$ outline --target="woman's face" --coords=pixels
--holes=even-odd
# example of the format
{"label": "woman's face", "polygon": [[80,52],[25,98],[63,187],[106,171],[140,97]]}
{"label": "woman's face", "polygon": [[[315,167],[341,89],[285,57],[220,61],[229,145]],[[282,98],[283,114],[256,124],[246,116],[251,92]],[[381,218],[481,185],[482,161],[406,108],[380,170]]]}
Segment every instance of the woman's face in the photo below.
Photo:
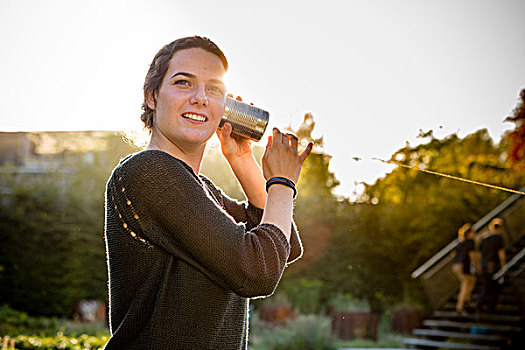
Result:
{"label": "woman's face", "polygon": [[190,151],[196,147],[203,147],[207,141],[217,129],[224,110],[224,97],[226,89],[222,80],[225,70],[220,59],[216,55],[199,48],[191,48],[176,52],[170,60],[169,67],[158,90],[148,95],[147,102],[149,107],[155,111],[152,136],[163,141],[168,141],[180,149]]}

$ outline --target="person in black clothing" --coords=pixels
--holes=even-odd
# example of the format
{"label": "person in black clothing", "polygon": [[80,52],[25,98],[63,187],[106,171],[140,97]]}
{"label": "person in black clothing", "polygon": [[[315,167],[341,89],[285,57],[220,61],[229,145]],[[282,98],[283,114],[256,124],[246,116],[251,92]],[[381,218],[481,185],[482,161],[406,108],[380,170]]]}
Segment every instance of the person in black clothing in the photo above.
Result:
{"label": "person in black clothing", "polygon": [[[152,62],[144,83],[144,101],[141,119],[151,134],[146,148],[123,159],[113,171],[107,184],[105,235],[108,269],[110,337],[105,350],[176,350],[195,349],[246,350],[249,326],[248,312],[250,299],[270,295],[274,292],[287,265],[297,260],[303,254],[300,238],[292,218],[296,188],[302,166],[312,149],[312,143],[299,153],[297,136],[274,129],[269,137],[260,167],[255,159],[249,139],[232,135],[232,125],[226,122],[221,130],[217,131],[225,106],[226,87],[223,80],[228,64],[222,51],[209,39],[195,36],[175,40],[161,49]],[[217,132],[222,152],[244,192],[246,200],[242,202],[232,199],[200,172],[207,142]]]}
{"label": "person in black clothing", "polygon": [[476,282],[476,277],[471,271],[471,264],[476,264],[475,248],[475,244],[473,239],[475,232],[472,228],[471,224],[467,223],[462,226],[458,231],[458,243],[455,249],[455,255],[452,268],[454,273],[460,282],[460,287],[457,299],[456,310],[459,313],[464,314],[467,312],[471,312],[471,308],[469,304],[471,294]]}
{"label": "person in black clothing", "polygon": [[485,312],[489,313],[493,311],[496,303],[499,292],[499,283],[493,279],[493,275],[506,264],[506,256],[502,234],[503,230],[503,220],[500,218],[494,218],[489,225],[489,234],[481,240],[479,249],[481,254],[481,275],[482,289],[478,297],[477,308],[478,312]]}

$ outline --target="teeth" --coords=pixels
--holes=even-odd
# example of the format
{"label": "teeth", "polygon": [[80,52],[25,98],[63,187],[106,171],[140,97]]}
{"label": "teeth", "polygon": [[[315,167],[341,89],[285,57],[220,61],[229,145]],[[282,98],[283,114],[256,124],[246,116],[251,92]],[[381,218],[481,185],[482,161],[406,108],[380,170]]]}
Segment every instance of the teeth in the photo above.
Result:
{"label": "teeth", "polygon": [[184,116],[182,117],[189,119],[197,121],[201,121],[202,122],[206,121],[206,118],[203,116],[190,113],[186,113],[182,115]]}

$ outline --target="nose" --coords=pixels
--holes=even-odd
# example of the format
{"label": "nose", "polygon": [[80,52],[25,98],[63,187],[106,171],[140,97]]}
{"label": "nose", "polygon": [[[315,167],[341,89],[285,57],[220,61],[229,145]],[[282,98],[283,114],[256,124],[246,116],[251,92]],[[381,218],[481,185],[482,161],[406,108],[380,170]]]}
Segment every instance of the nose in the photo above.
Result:
{"label": "nose", "polygon": [[203,106],[208,106],[209,102],[205,89],[203,86],[197,86],[195,90],[193,95],[190,98],[190,103],[193,104],[197,104]]}

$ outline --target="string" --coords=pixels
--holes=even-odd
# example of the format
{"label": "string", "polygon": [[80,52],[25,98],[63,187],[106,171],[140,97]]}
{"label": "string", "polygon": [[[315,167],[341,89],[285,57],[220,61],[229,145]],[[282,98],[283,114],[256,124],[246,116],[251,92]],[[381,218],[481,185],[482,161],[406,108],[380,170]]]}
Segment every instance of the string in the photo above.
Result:
{"label": "string", "polygon": [[463,178],[447,174],[425,169],[420,168],[415,166],[411,166],[407,165],[397,162],[391,160],[389,161],[377,158],[373,158],[371,159],[380,161],[384,163],[392,164],[406,168],[412,169],[434,175],[436,175],[451,179],[473,184],[508,192],[523,195],[525,195],[525,192],[504,187],[490,184],[468,179]]}

